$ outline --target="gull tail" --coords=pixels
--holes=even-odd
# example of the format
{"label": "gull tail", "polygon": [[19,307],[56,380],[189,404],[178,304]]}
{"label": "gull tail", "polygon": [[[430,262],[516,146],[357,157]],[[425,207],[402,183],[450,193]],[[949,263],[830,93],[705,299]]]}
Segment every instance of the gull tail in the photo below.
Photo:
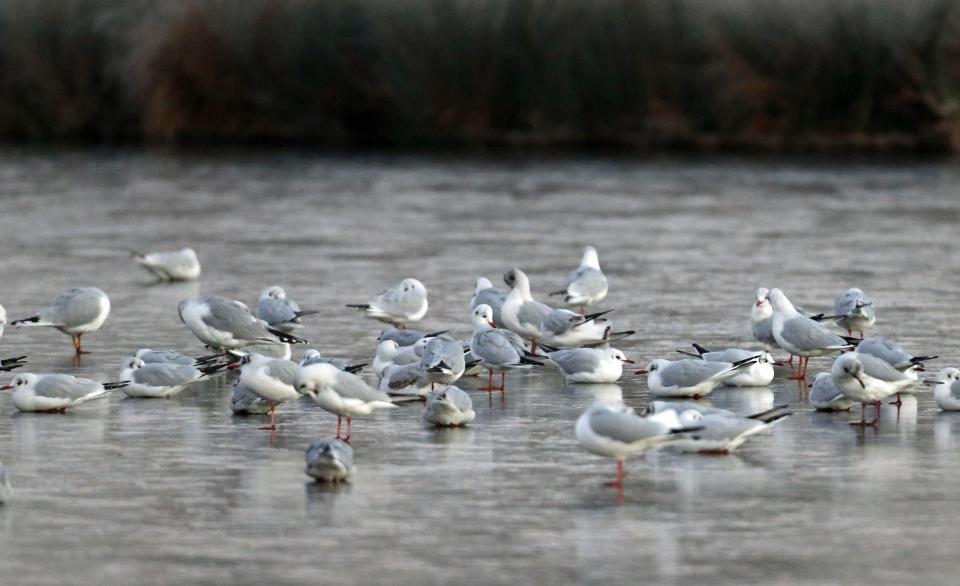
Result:
{"label": "gull tail", "polygon": [[472,368],[476,366],[482,362],[481,360],[472,360],[465,363],[465,370]]}
{"label": "gull tail", "polygon": [[547,294],[551,297],[554,296],[566,295],[567,294],[567,290],[565,289],[563,290],[555,291]]}
{"label": "gull tail", "polygon": [[426,368],[427,372],[435,373],[439,373],[452,372],[451,368],[446,363],[441,360],[437,365]]}
{"label": "gull tail", "polygon": [[856,347],[862,340],[859,338],[850,337],[846,336],[839,336],[850,346]]}
{"label": "gull tail", "polygon": [[[554,352],[559,350],[559,348],[554,346],[547,345],[540,342],[539,348],[548,352]],[[540,356],[540,355],[529,353],[525,355],[532,356]]]}
{"label": "gull tail", "polygon": [[683,427],[674,429],[671,429],[669,433],[672,435],[682,434],[696,432],[704,429],[704,426],[691,426],[687,427]]}
{"label": "gull tail", "polygon": [[435,337],[439,336],[448,332],[450,330],[443,330],[435,332],[429,333],[428,333],[423,336],[425,338]]}
{"label": "gull tail", "polygon": [[792,412],[785,403],[780,405],[777,405],[766,411],[748,416],[748,418],[764,422],[769,424],[792,415]]}
{"label": "gull tail", "polygon": [[287,333],[277,330],[271,328],[267,328],[268,331],[276,336],[280,341],[284,343],[295,344],[306,344],[310,342],[305,339],[297,337]]}
{"label": "gull tail", "polygon": [[226,372],[229,364],[212,364],[214,365],[209,365],[198,368],[199,371],[206,377],[212,376]]}
{"label": "gull tail", "polygon": [[24,355],[22,356],[14,357],[0,360],[0,367],[5,367],[9,365],[24,362],[28,355]]}
{"label": "gull tail", "polygon": [[355,374],[361,371],[368,363],[358,363],[360,364],[350,365],[346,366],[344,370],[350,373]]}
{"label": "gull tail", "polygon": [[199,366],[208,364],[217,360],[222,357],[226,355],[226,353],[217,353],[219,354],[214,354],[197,357],[195,360],[195,365]]}
{"label": "gull tail", "polygon": [[371,309],[371,305],[369,304],[346,304],[346,307],[359,309],[362,310],[367,310]]}
{"label": "gull tail", "polygon": [[691,344],[700,356],[709,352],[711,351],[702,346],[696,343]]}
{"label": "gull tail", "polygon": [[544,366],[544,363],[539,361],[533,360],[525,356],[521,356],[518,364],[528,365]]}
{"label": "gull tail", "polygon": [[607,335],[603,340],[590,344],[586,344],[582,347],[588,347],[592,348],[597,347],[604,347],[612,343],[626,338],[635,334],[636,330],[625,330],[627,331],[613,332]]}
{"label": "gull tail", "polygon": [[919,365],[926,361],[933,360],[939,358],[939,356],[917,356],[910,359],[910,362],[915,365]]}
{"label": "gull tail", "polygon": [[303,310],[295,312],[295,318],[293,319],[298,319],[303,316],[312,315],[320,313],[320,311],[318,310]]}

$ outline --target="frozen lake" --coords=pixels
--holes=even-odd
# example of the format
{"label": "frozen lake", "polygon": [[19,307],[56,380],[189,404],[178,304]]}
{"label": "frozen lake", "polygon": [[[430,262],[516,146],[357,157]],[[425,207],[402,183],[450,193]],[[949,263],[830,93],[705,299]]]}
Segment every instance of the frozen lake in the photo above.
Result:
{"label": "frozen lake", "polygon": [[[649,401],[645,381],[629,373],[617,387],[565,386],[556,371],[510,374],[504,401],[474,390],[479,380],[462,382],[477,404],[478,420],[468,429],[438,431],[425,427],[416,406],[355,421],[353,444],[358,473],[350,486],[314,486],[303,473],[303,451],[313,439],[334,434],[337,419],[306,402],[280,407],[277,436],[257,429],[263,417],[232,417],[228,405],[232,380],[195,387],[171,400],[134,400],[119,394],[60,416],[16,413],[8,397],[0,397],[0,459],[10,470],[17,500],[0,508],[0,575],[5,583],[504,583],[954,583],[960,528],[955,514],[960,477],[960,414],[940,414],[929,392],[907,399],[900,414],[888,406],[878,429],[863,432],[846,424],[860,415],[812,413],[796,383],[779,376],[769,388],[715,391],[711,403],[747,414],[786,402],[796,414],[727,457],[654,453],[628,461],[624,496],[600,485],[615,473],[615,464],[577,448],[573,421],[597,394],[621,393],[625,403],[639,408]],[[264,287],[279,283],[304,306],[323,310],[302,331],[324,353],[371,361],[379,326],[343,309],[405,276],[417,276],[430,290],[431,310],[421,326],[468,336],[468,300],[477,276],[495,280],[514,265],[530,274],[535,296],[557,288],[587,242],[596,245],[612,286],[603,308],[615,308],[614,323],[639,332],[618,346],[641,364],[696,341],[708,347],[746,344],[749,309],[757,286],[778,286],[806,308],[828,311],[836,294],[857,285],[877,300],[878,334],[896,339],[917,354],[940,354],[932,369],[959,363],[956,325],[960,167],[951,163],[746,160],[507,159],[235,153],[218,157],[99,151],[94,153],[7,152],[0,159],[1,300],[12,319],[26,316],[70,286],[99,286],[111,296],[114,311],[102,330],[83,340],[92,353],[75,367],[69,338],[52,329],[8,330],[0,342],[0,354],[29,354],[31,372],[64,372],[115,381],[123,358],[142,346],[204,352],[176,315],[177,302],[200,289],[253,303]],[[205,271],[200,284],[154,286],[123,250],[176,248],[196,247]],[[813,359],[811,373],[829,368],[829,359]]]}

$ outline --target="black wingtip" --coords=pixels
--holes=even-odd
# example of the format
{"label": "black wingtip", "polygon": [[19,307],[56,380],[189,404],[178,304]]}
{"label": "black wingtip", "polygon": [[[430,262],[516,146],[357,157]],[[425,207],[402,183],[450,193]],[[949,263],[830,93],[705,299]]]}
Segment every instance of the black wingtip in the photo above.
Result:
{"label": "black wingtip", "polygon": [[910,359],[910,362],[916,365],[926,361],[933,360],[939,358],[939,356],[917,356]]}
{"label": "black wingtip", "polygon": [[221,372],[225,372],[229,365],[227,364],[215,364],[197,368],[200,372],[207,376],[220,373]]}
{"label": "black wingtip", "polygon": [[566,295],[567,291],[565,290],[558,290],[560,291],[556,291],[548,293],[548,297],[564,295]]}
{"label": "black wingtip", "polygon": [[853,346],[857,346],[862,340],[859,338],[844,336],[840,336],[846,343]]}
{"label": "black wingtip", "polygon": [[695,432],[704,429],[704,426],[692,426],[690,427],[686,427],[674,429],[670,430],[670,434],[679,434]]}
{"label": "black wingtip", "polygon": [[303,311],[298,311],[294,313],[295,317],[294,319],[298,319],[303,316],[314,315],[321,312],[318,310],[301,310]]}
{"label": "black wingtip", "polygon": [[[548,352],[554,352],[559,350],[559,348],[553,346],[540,343],[539,348]],[[531,356],[542,356],[537,354],[531,353],[526,353],[526,355]]]}
{"label": "black wingtip", "polygon": [[482,362],[481,360],[472,360],[465,363],[465,370],[476,366]]}
{"label": "black wingtip", "polygon": [[271,328],[267,328],[268,331],[277,337],[280,341],[291,344],[307,344],[310,342],[308,340],[277,330]]}
{"label": "black wingtip", "polygon": [[780,404],[775,406],[772,408],[763,412],[750,415],[747,418],[761,421],[765,423],[770,423],[788,416],[792,415],[792,411],[789,410],[788,405],[784,404]]}
{"label": "black wingtip", "polygon": [[697,352],[701,356],[706,353],[710,352],[711,351],[702,346],[697,343],[692,343],[692,345]]}
{"label": "black wingtip", "polygon": [[759,354],[758,355],[752,356],[732,363],[733,368],[737,368],[755,363],[764,355]]}
{"label": "black wingtip", "polygon": [[535,360],[532,360],[525,356],[521,356],[519,362],[521,364],[530,365],[543,366],[543,363]]}
{"label": "black wingtip", "polygon": [[346,304],[346,307],[359,309],[363,310],[367,310],[371,308],[369,304]]}
{"label": "black wingtip", "polygon": [[107,390],[112,390],[121,389],[129,385],[131,381],[115,381],[113,382],[107,382],[102,384],[103,388]]}
{"label": "black wingtip", "polygon": [[25,363],[18,363],[5,365],[0,366],[0,371],[9,372],[18,368],[22,367],[26,365]]}
{"label": "black wingtip", "polygon": [[14,357],[0,360],[0,365],[4,366],[8,364],[21,362],[29,356],[24,355],[22,356]]}
{"label": "black wingtip", "polygon": [[354,374],[362,370],[368,363],[359,363],[361,364],[349,365],[344,368],[344,371],[349,373]]}
{"label": "black wingtip", "polygon": [[12,326],[16,326],[23,323],[36,323],[40,321],[40,315],[36,315],[30,317],[18,320],[11,321],[10,324]]}
{"label": "black wingtip", "polygon": [[445,334],[450,330],[443,330],[435,332],[429,333],[428,333],[423,336],[425,338],[437,337],[441,335]]}

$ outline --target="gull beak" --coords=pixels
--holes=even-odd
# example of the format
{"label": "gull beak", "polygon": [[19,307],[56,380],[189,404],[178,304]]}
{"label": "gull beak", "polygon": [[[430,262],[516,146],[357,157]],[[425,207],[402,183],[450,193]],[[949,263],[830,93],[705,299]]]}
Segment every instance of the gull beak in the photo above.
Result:
{"label": "gull beak", "polygon": [[642,375],[646,375],[648,374],[648,370],[644,369],[640,369],[636,371],[635,370],[635,374]]}
{"label": "gull beak", "polygon": [[487,323],[493,328],[495,328],[497,327],[495,323],[492,321],[488,321]]}
{"label": "gull beak", "polygon": [[239,362],[235,362],[230,364],[227,366],[227,369],[232,370],[236,370],[241,368],[241,364]]}
{"label": "gull beak", "polygon": [[11,390],[15,388],[14,385],[6,385],[1,387],[0,386],[0,391],[7,391]]}
{"label": "gull beak", "polygon": [[635,361],[626,358],[622,360],[623,363],[630,364],[635,364]]}
{"label": "gull beak", "polygon": [[854,376],[855,380],[857,380],[861,386],[861,387],[865,389],[865,384],[862,379],[858,376]]}
{"label": "gull beak", "polygon": [[758,307],[762,305],[763,303],[763,299],[758,299],[756,302],[756,306]]}

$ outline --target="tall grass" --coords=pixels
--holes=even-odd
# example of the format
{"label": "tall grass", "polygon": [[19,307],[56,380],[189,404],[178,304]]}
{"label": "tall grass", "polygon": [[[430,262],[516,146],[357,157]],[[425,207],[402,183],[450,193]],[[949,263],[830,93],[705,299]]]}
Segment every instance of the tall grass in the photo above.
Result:
{"label": "tall grass", "polygon": [[331,144],[470,145],[527,144],[798,148],[841,146],[959,149],[960,143],[960,7],[953,0],[713,0],[155,0],[0,0],[0,139],[181,142],[240,141],[303,141]]}

